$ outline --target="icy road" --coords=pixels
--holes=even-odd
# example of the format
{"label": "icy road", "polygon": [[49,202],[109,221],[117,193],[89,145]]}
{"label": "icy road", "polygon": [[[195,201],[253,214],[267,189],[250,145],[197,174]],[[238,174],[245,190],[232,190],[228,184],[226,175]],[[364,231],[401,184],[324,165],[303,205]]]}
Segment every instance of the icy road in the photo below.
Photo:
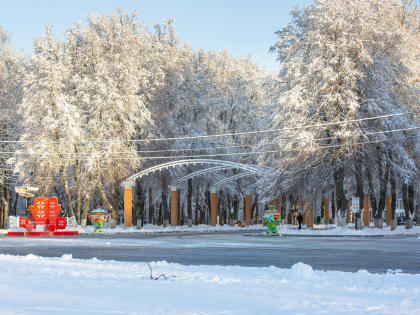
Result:
{"label": "icy road", "polygon": [[357,271],[362,269],[375,273],[384,273],[390,270],[408,273],[420,273],[420,239],[416,237],[305,237],[263,237],[256,233],[211,233],[207,234],[189,233],[176,233],[178,234],[112,235],[106,235],[98,236],[86,235],[75,238],[13,238],[4,236],[0,237],[0,254],[23,255],[32,254],[47,257],[60,257],[65,254],[71,254],[73,258],[90,259],[95,257],[101,260],[111,260],[133,262],[164,261],[186,265],[233,265],[253,267],[272,266],[283,268],[289,268],[297,262],[302,262],[310,265],[316,270]]}

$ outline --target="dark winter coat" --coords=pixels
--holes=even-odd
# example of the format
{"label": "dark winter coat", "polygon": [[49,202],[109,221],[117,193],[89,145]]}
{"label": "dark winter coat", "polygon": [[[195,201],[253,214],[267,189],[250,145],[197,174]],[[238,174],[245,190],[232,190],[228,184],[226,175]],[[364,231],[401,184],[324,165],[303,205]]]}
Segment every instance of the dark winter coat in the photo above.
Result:
{"label": "dark winter coat", "polygon": [[303,216],[300,214],[298,214],[297,219],[299,223],[302,223],[303,219]]}

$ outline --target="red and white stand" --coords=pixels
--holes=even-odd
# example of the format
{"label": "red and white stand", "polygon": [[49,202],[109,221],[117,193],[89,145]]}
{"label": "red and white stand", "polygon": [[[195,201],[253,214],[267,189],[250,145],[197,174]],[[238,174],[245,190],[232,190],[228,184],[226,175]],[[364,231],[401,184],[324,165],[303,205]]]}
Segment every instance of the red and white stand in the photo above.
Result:
{"label": "red and white stand", "polygon": [[18,227],[26,229],[26,231],[9,231],[7,235],[10,236],[71,236],[78,235],[78,231],[73,231],[65,230],[68,225],[67,218],[63,217],[58,217],[61,207],[58,203],[58,199],[54,197],[47,198],[39,197],[34,199],[34,205],[30,205],[29,208],[32,214],[33,218],[31,219],[24,217],[18,217]]}

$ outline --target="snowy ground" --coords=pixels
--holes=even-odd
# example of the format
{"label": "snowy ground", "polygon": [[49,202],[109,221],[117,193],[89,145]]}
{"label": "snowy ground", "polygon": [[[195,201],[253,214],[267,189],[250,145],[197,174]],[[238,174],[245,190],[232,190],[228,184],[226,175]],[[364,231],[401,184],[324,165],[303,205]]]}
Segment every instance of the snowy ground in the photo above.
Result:
{"label": "snowy ground", "polygon": [[[314,225],[314,228],[307,228],[304,226],[303,230],[298,230],[296,225],[279,225],[278,230],[279,234],[284,235],[320,236],[367,236],[420,235],[420,226],[415,226],[411,229],[407,230],[404,226],[397,226],[397,230],[391,231],[391,227],[385,225],[383,229],[374,228],[373,226],[365,227],[361,230],[354,230],[354,224],[349,224],[345,227],[339,227],[332,225]],[[251,231],[266,231],[267,229],[261,225],[254,225],[246,227],[228,226],[229,225],[219,226],[200,225],[191,227],[185,226],[178,226],[174,227],[170,226],[166,227],[148,224],[140,229],[133,227],[127,227],[120,225],[114,229],[110,229],[107,225],[104,234],[123,234],[138,233],[142,234],[147,233],[165,233],[188,232],[203,232],[240,231],[244,232]],[[94,230],[93,226],[79,227],[70,229],[79,231],[79,234],[93,234]],[[6,234],[8,230],[0,230],[0,234]],[[26,231],[23,229],[12,229],[15,231]]]}
{"label": "snowy ground", "polygon": [[[298,230],[296,225],[278,225],[278,231],[280,235],[298,235],[331,236],[338,236],[342,235],[347,236],[368,236],[391,235],[420,235],[420,226],[415,226],[411,229],[407,230],[404,226],[397,226],[397,230],[391,231],[391,226],[386,226],[382,229],[372,227],[365,227],[361,230],[355,230],[353,224],[350,224],[345,227],[338,227],[335,225],[315,225],[314,228],[308,228],[304,227],[302,230]],[[125,233],[155,233],[178,232],[209,232],[232,231],[241,231],[245,232],[250,231],[265,231],[268,229],[260,225],[255,225],[247,227],[227,226],[215,226],[201,225],[189,227],[187,226],[178,226],[174,227],[170,226],[165,227],[153,225],[146,225],[140,229],[133,227],[128,228],[121,225],[114,229],[107,229],[104,234]],[[84,228],[79,227],[78,229],[81,234],[87,233],[88,234],[93,233],[93,226],[88,226]]]}
{"label": "snowy ground", "polygon": [[362,270],[355,273],[328,271],[315,271],[308,265],[297,263],[290,270],[273,267],[258,268],[231,266],[187,266],[162,262],[151,263],[154,277],[164,274],[159,280],[151,280],[148,266],[144,263],[131,263],[123,262],[73,259],[70,255],[65,255],[60,258],[45,258],[32,255],[23,256],[0,255],[1,272],[0,277],[0,314],[260,314],[264,313],[279,314],[317,314],[322,313],[339,314],[343,313],[360,314],[417,314],[420,307],[420,275],[404,274],[400,273],[372,274]]}
{"label": "snowy ground", "polygon": [[[391,226],[386,226],[382,229],[372,227],[366,227],[361,230],[355,230],[353,224],[350,224],[346,227],[338,227],[335,225],[315,225],[314,228],[304,228],[298,231],[297,226],[289,225],[278,226],[278,231],[280,235],[334,236],[338,236],[342,235],[347,236],[368,236],[391,235],[420,235],[420,226],[416,226],[408,230],[403,226],[397,226],[397,230],[391,231]],[[255,225],[247,227],[227,226],[228,225],[214,227],[206,225],[200,225],[191,227],[183,226],[179,226],[175,227],[169,226],[166,227],[153,225],[146,225],[141,229],[136,229],[136,227],[132,227],[128,228],[121,225],[116,228],[106,230],[105,234],[124,233],[154,233],[177,232],[208,232],[231,231],[241,231],[245,232],[250,231],[265,231],[268,229],[260,225]],[[84,228],[79,227],[79,233],[93,233],[93,226],[88,226]]]}

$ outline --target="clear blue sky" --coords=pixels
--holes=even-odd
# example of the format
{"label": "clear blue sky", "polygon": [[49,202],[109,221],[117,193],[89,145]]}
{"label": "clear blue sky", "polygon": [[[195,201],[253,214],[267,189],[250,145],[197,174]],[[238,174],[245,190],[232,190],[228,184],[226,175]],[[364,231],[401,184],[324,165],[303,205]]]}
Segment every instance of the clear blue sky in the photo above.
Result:
{"label": "clear blue sky", "polygon": [[295,6],[301,6],[312,0],[72,0],[68,1],[58,0],[0,0],[0,25],[12,35],[12,43],[18,51],[22,51],[27,55],[32,53],[32,46],[34,39],[42,35],[46,24],[52,24],[59,35],[76,21],[80,20],[90,12],[106,14],[119,7],[128,12],[135,10],[139,13],[140,19],[151,24],[156,21],[162,22],[166,17],[174,17],[177,31],[183,41],[188,42],[195,48],[216,51],[227,49],[236,57],[252,54],[255,61],[268,70],[276,71],[277,67],[274,55],[268,52],[269,47],[275,42],[274,32],[287,24],[290,20],[288,11]]}

